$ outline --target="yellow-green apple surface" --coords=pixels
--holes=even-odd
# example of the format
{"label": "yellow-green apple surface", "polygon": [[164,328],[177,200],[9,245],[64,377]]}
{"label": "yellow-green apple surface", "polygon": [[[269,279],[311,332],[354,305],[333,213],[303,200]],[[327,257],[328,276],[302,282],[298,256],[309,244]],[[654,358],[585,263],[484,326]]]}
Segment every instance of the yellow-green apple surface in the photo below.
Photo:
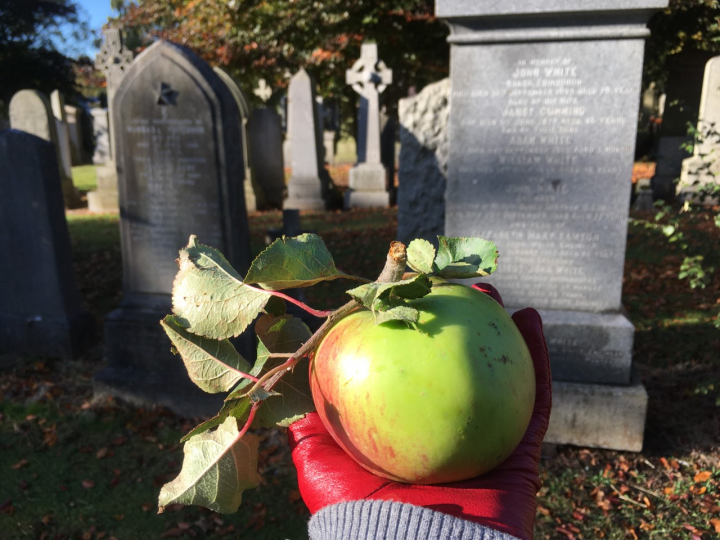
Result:
{"label": "yellow-green apple surface", "polygon": [[522,439],[531,418],[535,396],[535,377],[532,359],[522,336],[512,320],[496,301],[480,291],[459,284],[435,283],[429,295],[409,302],[420,314],[417,331],[399,320],[376,325],[370,310],[356,311],[334,325],[314,352],[310,365],[310,383],[317,410],[325,426],[339,445],[365,469],[392,480],[416,484],[444,483],[476,477],[492,469],[508,457]]}

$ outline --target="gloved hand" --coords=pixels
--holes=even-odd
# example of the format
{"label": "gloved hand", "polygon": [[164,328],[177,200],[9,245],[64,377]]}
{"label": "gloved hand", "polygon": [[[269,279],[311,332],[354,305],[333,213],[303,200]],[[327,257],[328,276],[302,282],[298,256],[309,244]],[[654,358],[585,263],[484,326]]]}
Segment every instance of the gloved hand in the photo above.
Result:
{"label": "gloved hand", "polygon": [[[412,485],[394,482],[374,475],[361,467],[338,445],[324,427],[316,412],[289,426],[289,436],[293,460],[297,469],[300,492],[311,513],[337,503],[367,499],[392,500],[423,507],[471,521],[526,540],[532,539],[536,504],[536,494],[540,487],[538,471],[542,440],[547,429],[551,407],[551,381],[549,359],[540,316],[534,309],[526,308],[514,314],[512,318],[526,342],[534,362],[536,377],[536,394],[535,405],[528,429],[519,445],[510,457],[493,470],[479,477],[465,481],[433,485]],[[500,294],[489,284],[478,284],[473,287],[491,296],[502,305]]]}

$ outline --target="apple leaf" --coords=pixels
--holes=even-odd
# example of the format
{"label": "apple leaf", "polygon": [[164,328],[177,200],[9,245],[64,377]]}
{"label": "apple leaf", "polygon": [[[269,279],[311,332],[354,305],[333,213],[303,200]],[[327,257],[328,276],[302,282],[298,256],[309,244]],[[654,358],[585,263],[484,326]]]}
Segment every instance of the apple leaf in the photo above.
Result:
{"label": "apple leaf", "polygon": [[407,249],[407,262],[408,266],[417,272],[428,274],[433,273],[433,262],[436,254],[435,249],[431,243],[423,239],[414,239],[409,245]]}
{"label": "apple leaf", "polygon": [[244,281],[249,284],[257,284],[264,289],[277,290],[311,286],[319,282],[341,278],[346,275],[337,269],[331,255],[322,239],[317,235],[306,233],[296,237],[283,237],[276,240],[259,255],[253,262]]}
{"label": "apple leaf", "polygon": [[[248,397],[241,397],[239,396],[231,401],[226,400],[222,408],[216,416],[200,424],[182,437],[181,442],[185,442],[195,436],[205,432],[224,423],[228,417],[232,417],[243,422],[247,420],[252,405]],[[240,382],[246,387],[250,380],[244,379]]]}
{"label": "apple leaf", "polygon": [[480,277],[489,275],[497,269],[497,261],[498,253],[495,243],[481,238],[450,238],[438,235],[439,243],[439,249],[434,264],[437,269],[437,275],[444,278],[453,279],[458,279]]}
{"label": "apple leaf", "polygon": [[[308,368],[303,360],[291,372],[287,373],[279,380],[274,389],[280,394],[268,397],[258,410],[254,426],[261,427],[269,427],[277,425],[285,428],[315,409],[310,390]],[[258,366],[258,362],[262,362],[259,371],[253,375],[258,377],[287,360],[283,358],[270,358],[270,353],[295,353],[313,334],[302,321],[289,315],[278,317],[264,315],[256,322],[256,331],[259,337],[258,354],[254,371]]]}
{"label": "apple leaf", "polygon": [[404,322],[417,329],[416,323],[419,321],[419,312],[417,309],[407,306],[401,306],[393,307],[384,311],[378,311],[374,313],[374,319],[376,325],[395,320]]}
{"label": "apple leaf", "polygon": [[200,505],[217,512],[229,513],[236,512],[241,502],[243,490],[256,487],[261,480],[257,468],[259,437],[247,434],[240,438],[236,418],[228,418],[214,431],[194,436],[185,443],[182,470],[177,478],[162,487],[159,498],[159,513],[170,504]]}
{"label": "apple leaf", "polygon": [[192,381],[203,390],[209,393],[215,393],[229,391],[250,369],[250,365],[236,350],[229,340],[222,340],[210,339],[190,333],[177,322],[176,317],[169,315],[160,323],[172,342],[176,351],[181,357]]}
{"label": "apple leaf", "polygon": [[363,305],[373,311],[389,309],[384,301],[393,295],[405,299],[411,299],[422,298],[430,292],[432,284],[426,274],[419,274],[408,279],[396,282],[386,283],[379,283],[375,282],[366,284],[350,290],[346,292]]}
{"label": "apple leaf", "polygon": [[179,324],[183,326],[191,333],[214,339],[224,339],[240,335],[263,309],[271,296],[260,290],[245,286],[241,278],[221,253],[215,249],[197,242],[197,238],[192,235],[187,246],[181,250],[178,262],[180,268],[173,285],[173,310]]}

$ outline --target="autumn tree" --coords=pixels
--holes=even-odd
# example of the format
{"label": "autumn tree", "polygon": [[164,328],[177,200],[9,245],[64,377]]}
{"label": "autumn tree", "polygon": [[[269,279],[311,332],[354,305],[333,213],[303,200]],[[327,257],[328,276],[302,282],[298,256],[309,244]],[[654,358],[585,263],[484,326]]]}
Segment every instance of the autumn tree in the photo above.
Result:
{"label": "autumn tree", "polygon": [[13,95],[18,91],[26,88],[35,89],[48,94],[57,88],[69,97],[76,92],[73,60],[58,50],[58,44],[85,39],[89,32],[74,0],[3,0],[0,4],[0,83],[0,110],[4,114]]}
{"label": "autumn tree", "polygon": [[[393,71],[394,81],[382,97],[388,105],[395,105],[398,99],[404,97],[411,86],[421,87],[446,76],[448,63],[447,29],[434,16],[433,0],[370,1],[342,0],[319,2],[313,0],[273,1],[245,0],[138,0],[121,2],[122,14],[120,18],[126,28],[140,35],[145,46],[154,38],[163,38],[189,47],[211,64],[225,67],[241,82],[248,94],[262,77],[277,91],[288,86],[288,76],[303,67],[313,75],[323,96],[340,102],[346,119],[353,118],[352,109],[358,98],[345,83],[345,72],[359,56],[362,42],[368,40],[378,43],[380,56]],[[281,92],[276,92],[275,101]]]}

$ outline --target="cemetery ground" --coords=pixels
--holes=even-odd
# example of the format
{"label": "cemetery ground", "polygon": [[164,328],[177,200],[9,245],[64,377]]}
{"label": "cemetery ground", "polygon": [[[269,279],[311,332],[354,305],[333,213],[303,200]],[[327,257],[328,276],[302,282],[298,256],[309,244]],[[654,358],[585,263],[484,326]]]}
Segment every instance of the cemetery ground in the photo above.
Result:
{"label": "cemetery ground", "polygon": [[[38,358],[0,358],[0,538],[84,539],[209,538],[304,539],[308,513],[300,497],[284,431],[263,430],[259,465],[264,481],[257,489],[247,491],[238,514],[222,516],[198,507],[172,506],[163,515],[156,515],[159,488],[178,473],[183,455],[179,439],[198,419],[182,419],[163,409],[134,409],[118,401],[95,401],[92,394],[92,376],[101,367],[103,346],[99,345],[75,362]],[[637,454],[562,446],[541,462],[543,485],[538,501],[536,538],[638,538],[707,539],[720,535],[720,331],[712,324],[720,308],[720,277],[717,273],[704,289],[692,289],[677,277],[682,257],[677,245],[667,243],[660,231],[630,226],[622,300],[636,329],[634,360],[650,396],[644,452]],[[121,264],[117,216],[74,211],[68,215],[76,272],[85,307],[95,315],[100,329],[105,315],[121,300]],[[367,277],[377,276],[396,227],[396,210],[358,210],[346,213],[303,213],[303,227],[323,236],[339,267]],[[720,230],[703,214],[684,216],[688,242],[707,253],[710,263],[720,267]],[[256,255],[264,246],[265,230],[281,226],[281,213],[275,211],[251,215],[252,250]],[[333,282],[309,290],[308,303],[321,309],[343,304],[343,283]]]}

